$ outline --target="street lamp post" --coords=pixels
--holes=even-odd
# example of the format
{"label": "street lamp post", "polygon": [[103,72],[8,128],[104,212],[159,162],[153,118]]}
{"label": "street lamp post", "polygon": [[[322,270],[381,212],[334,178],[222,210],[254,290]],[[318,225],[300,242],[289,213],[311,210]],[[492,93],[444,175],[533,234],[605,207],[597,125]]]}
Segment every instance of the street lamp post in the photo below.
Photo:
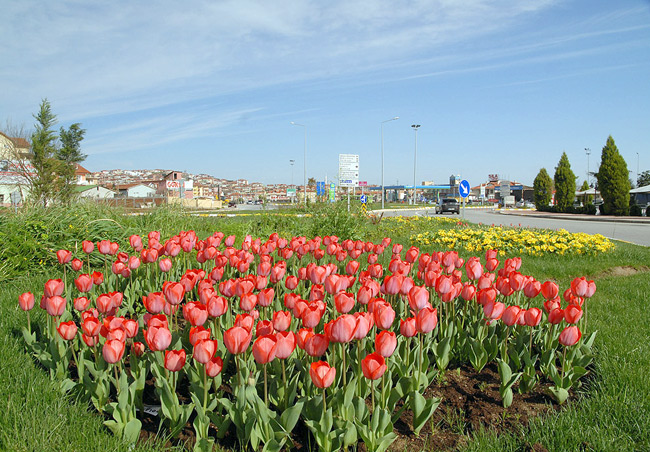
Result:
{"label": "street lamp post", "polygon": [[585,150],[587,157],[587,182],[590,187],[590,181],[589,162],[589,157],[591,152],[590,148],[585,148]]}
{"label": "street lamp post", "polygon": [[637,152],[637,183],[638,185],[639,175],[639,152]]}
{"label": "street lamp post", "polygon": [[416,181],[416,171],[417,149],[417,133],[420,126],[419,124],[413,124],[411,127],[414,129],[415,133],[415,141],[414,162],[414,175],[413,184],[414,186],[413,199],[412,203],[415,207],[416,203],[416,195],[417,191],[416,186],[417,188]]}
{"label": "street lamp post", "polygon": [[[294,174],[293,169],[295,161],[294,159],[290,159],[289,161],[291,166],[291,187],[295,189],[294,182]],[[293,196],[291,199],[291,203],[293,204]]]}
{"label": "street lamp post", "polygon": [[390,119],[381,122],[381,165],[382,171],[381,180],[382,184],[381,203],[382,209],[384,209],[385,187],[384,182],[384,146],[383,131],[383,127],[384,123],[399,119],[399,117],[397,116]]}
{"label": "street lamp post", "polygon": [[305,208],[307,205],[307,188],[306,167],[306,127],[305,125],[296,123],[292,121],[291,124],[297,126],[303,127],[304,131],[304,198]]}

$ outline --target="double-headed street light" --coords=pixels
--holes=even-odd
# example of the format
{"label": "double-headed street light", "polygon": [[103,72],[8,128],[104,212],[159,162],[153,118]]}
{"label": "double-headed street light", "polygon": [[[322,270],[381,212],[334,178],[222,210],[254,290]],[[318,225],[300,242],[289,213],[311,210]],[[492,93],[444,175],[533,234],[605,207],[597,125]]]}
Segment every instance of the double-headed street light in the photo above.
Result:
{"label": "double-headed street light", "polygon": [[304,129],[304,198],[305,208],[307,205],[307,188],[306,167],[306,127],[305,125],[296,123],[292,121],[291,124],[297,126],[303,127]]}
{"label": "double-headed street light", "polygon": [[416,205],[416,190],[417,192],[416,186],[417,188],[416,181],[416,171],[417,149],[417,134],[418,130],[421,126],[418,124],[413,124],[411,127],[414,129],[415,133],[415,141],[414,162],[414,173],[413,186],[414,184],[413,198],[412,205]]}
{"label": "double-headed street light", "polygon": [[381,205],[382,209],[384,209],[385,188],[384,183],[384,146],[383,131],[383,127],[384,123],[392,121],[399,119],[399,117],[397,116],[390,119],[381,122],[381,164],[382,172],[381,177],[382,187],[381,200],[382,198]]}

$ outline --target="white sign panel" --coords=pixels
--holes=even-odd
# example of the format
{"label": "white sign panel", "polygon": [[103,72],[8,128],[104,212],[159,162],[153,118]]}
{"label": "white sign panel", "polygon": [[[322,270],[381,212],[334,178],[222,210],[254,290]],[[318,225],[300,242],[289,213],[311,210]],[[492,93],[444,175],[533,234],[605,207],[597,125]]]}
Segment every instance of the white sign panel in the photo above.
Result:
{"label": "white sign panel", "polygon": [[166,181],[166,187],[168,190],[175,189],[179,189],[180,187],[180,181]]}
{"label": "white sign panel", "polygon": [[359,186],[359,155],[349,154],[339,154],[339,186],[346,187],[355,187]]}

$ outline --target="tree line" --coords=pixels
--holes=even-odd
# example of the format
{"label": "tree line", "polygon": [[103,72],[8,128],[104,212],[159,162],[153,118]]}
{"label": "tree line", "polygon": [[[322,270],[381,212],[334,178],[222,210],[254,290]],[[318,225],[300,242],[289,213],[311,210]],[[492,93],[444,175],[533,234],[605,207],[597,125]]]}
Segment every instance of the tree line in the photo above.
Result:
{"label": "tree line", "polygon": [[35,121],[34,130],[30,135],[25,133],[23,128],[8,132],[14,135],[18,132],[19,137],[27,140],[31,146],[28,152],[24,154],[19,153],[18,149],[14,149],[11,156],[12,166],[25,180],[29,193],[29,202],[46,206],[53,203],[60,203],[69,204],[73,199],[75,194],[74,190],[76,179],[75,173],[77,164],[85,160],[86,155],[81,152],[81,143],[84,138],[86,130],[82,128],[80,123],[74,123],[67,128],[61,127],[57,133],[54,129],[58,118],[53,114],[50,102],[43,98],[37,114],[33,115]]}
{"label": "tree line", "polygon": [[[601,213],[608,215],[629,215],[631,206],[630,195],[631,184],[627,164],[619,152],[613,138],[609,136],[605,145],[602,150],[600,165],[597,172],[592,173],[596,179],[596,187],[602,198]],[[571,169],[569,160],[565,152],[563,152],[552,179],[545,168],[541,168],[533,183],[534,193],[534,202],[538,210],[553,210],[557,212],[574,212],[574,204],[577,178]],[[650,184],[650,172],[646,171],[638,176],[637,185],[644,186]],[[589,201],[585,207],[585,212],[596,211],[593,205]],[[581,191],[589,189],[589,185],[586,180],[581,187]],[[551,202],[555,190],[554,206],[551,206]]]}

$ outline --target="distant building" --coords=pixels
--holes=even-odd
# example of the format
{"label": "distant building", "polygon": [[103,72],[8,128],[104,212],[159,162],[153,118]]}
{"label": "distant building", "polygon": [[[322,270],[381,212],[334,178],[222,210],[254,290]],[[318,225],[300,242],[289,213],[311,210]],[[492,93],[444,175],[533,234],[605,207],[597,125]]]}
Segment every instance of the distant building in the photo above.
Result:
{"label": "distant building", "polygon": [[80,198],[89,199],[111,199],[115,197],[115,192],[104,187],[97,185],[80,185],[75,188],[76,192]]}
{"label": "distant building", "polygon": [[80,165],[75,163],[76,167],[75,172],[76,180],[76,184],[79,185],[89,185],[88,176],[92,173]]}

